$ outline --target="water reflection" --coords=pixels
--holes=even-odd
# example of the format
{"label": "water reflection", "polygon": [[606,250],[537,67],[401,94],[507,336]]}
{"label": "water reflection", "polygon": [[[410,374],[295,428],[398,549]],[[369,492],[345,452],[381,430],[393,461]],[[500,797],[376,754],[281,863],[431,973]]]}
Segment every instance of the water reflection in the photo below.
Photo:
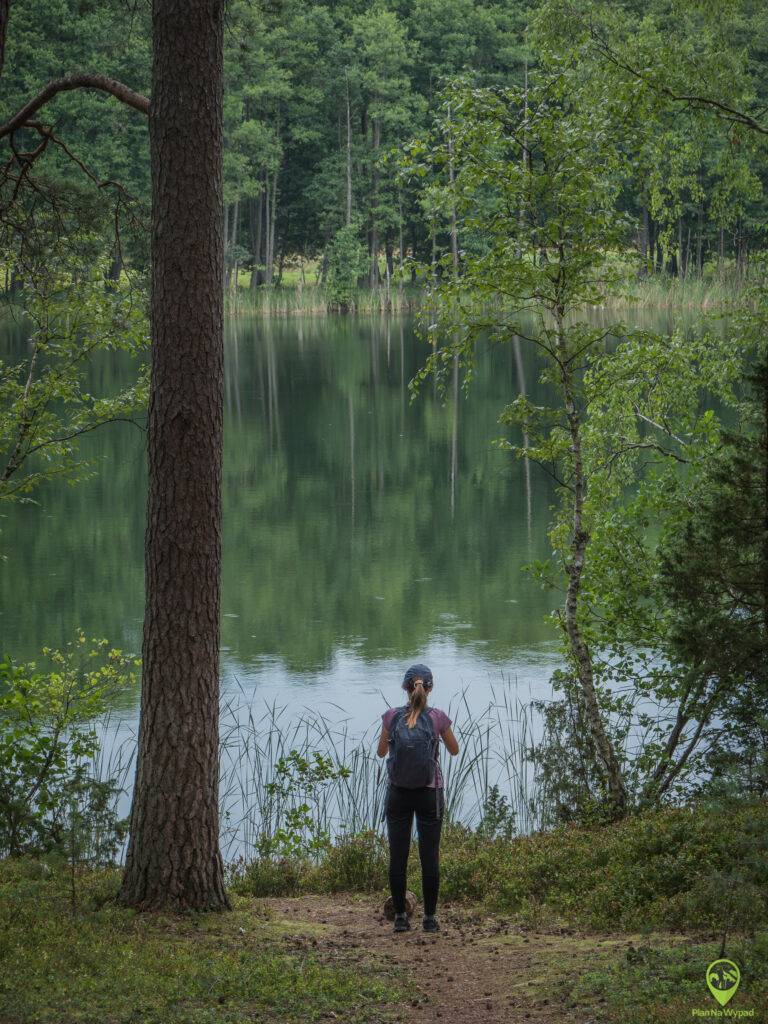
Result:
{"label": "water reflection", "polygon": [[[550,600],[520,572],[524,562],[547,555],[546,520],[553,496],[547,478],[490,444],[506,431],[496,422],[501,409],[519,393],[543,400],[532,348],[518,343],[483,353],[470,393],[464,396],[455,372],[443,403],[430,386],[411,404],[407,386],[427,354],[406,319],[231,320],[227,329],[222,626],[225,686],[256,690],[267,698],[341,701],[366,723],[380,707],[382,687],[395,699],[401,664],[426,657],[451,693],[470,683],[480,702],[492,682],[538,688],[546,684],[552,664],[551,635],[544,619]],[[0,579],[2,643],[16,658],[32,658],[43,644],[64,644],[77,625],[134,651],[140,647],[145,473],[143,442],[137,431],[117,425],[88,438],[86,452],[99,460],[94,477],[74,488],[53,483],[37,494],[37,503],[7,509],[0,542],[7,557]],[[122,357],[107,355],[94,368],[94,390],[113,391],[131,370]],[[16,336],[5,338],[5,349],[24,343]]]}

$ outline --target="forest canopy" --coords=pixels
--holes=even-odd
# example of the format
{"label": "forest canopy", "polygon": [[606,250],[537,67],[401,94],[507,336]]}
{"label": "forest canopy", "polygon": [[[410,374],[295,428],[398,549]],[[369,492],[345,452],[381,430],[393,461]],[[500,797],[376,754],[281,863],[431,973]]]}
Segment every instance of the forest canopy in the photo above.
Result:
{"label": "forest canopy", "polygon": [[[446,86],[457,78],[480,87],[524,87],[552,51],[577,53],[582,76],[597,79],[611,75],[616,95],[624,93],[624,157],[616,204],[626,216],[623,244],[647,275],[746,274],[750,259],[765,247],[765,161],[759,152],[760,136],[727,110],[759,116],[768,94],[764,57],[768,41],[768,18],[764,6],[751,0],[723,3],[638,2],[573,4],[551,0],[436,0],[308,3],[231,1],[225,17],[225,252],[229,284],[235,268],[251,273],[243,280],[251,288],[285,283],[287,267],[311,268],[312,278],[338,291],[337,304],[345,306],[350,279],[370,287],[415,274],[413,261],[434,266],[450,248],[450,214],[440,196],[446,168],[407,173],[402,157],[410,144],[435,132]],[[149,95],[151,18],[145,5],[59,0],[43,5],[17,0],[6,52],[2,113],[6,119],[46,82],[73,71],[107,74]],[[124,265],[142,269],[148,261],[146,233],[141,226],[149,205],[149,155],[146,122],[103,93],[81,89],[59,94],[45,109],[70,153],[58,147],[40,173],[85,188],[81,162],[101,185],[103,231],[108,235],[115,217],[107,196],[118,194],[119,239],[111,238],[113,278]],[[686,96],[711,97],[721,104],[719,131],[712,112]],[[29,128],[16,132],[16,145],[37,141]]]}

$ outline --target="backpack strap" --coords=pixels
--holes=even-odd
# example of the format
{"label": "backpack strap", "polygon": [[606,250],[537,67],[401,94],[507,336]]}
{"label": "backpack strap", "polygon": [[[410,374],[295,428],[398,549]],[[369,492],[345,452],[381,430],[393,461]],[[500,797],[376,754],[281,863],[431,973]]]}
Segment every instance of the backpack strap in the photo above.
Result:
{"label": "backpack strap", "polygon": [[408,709],[407,707],[397,708],[390,723],[389,731],[389,738],[391,742],[395,729],[406,713]]}

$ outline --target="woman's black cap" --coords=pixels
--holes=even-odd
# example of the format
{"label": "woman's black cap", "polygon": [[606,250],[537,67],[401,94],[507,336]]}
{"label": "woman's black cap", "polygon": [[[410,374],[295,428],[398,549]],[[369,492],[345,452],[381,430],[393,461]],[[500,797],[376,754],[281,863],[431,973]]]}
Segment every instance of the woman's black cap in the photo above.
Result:
{"label": "woman's black cap", "polygon": [[407,669],[404,676],[402,686],[405,690],[413,679],[419,678],[423,681],[425,688],[430,689],[433,684],[433,678],[431,670],[425,664],[414,664]]}

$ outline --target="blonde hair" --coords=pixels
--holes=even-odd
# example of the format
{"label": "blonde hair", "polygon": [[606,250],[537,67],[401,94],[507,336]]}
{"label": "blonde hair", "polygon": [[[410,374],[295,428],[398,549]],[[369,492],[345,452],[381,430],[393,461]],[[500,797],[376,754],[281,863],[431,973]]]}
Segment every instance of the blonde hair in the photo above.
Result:
{"label": "blonde hair", "polygon": [[427,706],[427,692],[425,689],[423,680],[417,676],[408,684],[409,706],[409,711],[406,719],[406,723],[409,729],[413,728],[420,713]]}

